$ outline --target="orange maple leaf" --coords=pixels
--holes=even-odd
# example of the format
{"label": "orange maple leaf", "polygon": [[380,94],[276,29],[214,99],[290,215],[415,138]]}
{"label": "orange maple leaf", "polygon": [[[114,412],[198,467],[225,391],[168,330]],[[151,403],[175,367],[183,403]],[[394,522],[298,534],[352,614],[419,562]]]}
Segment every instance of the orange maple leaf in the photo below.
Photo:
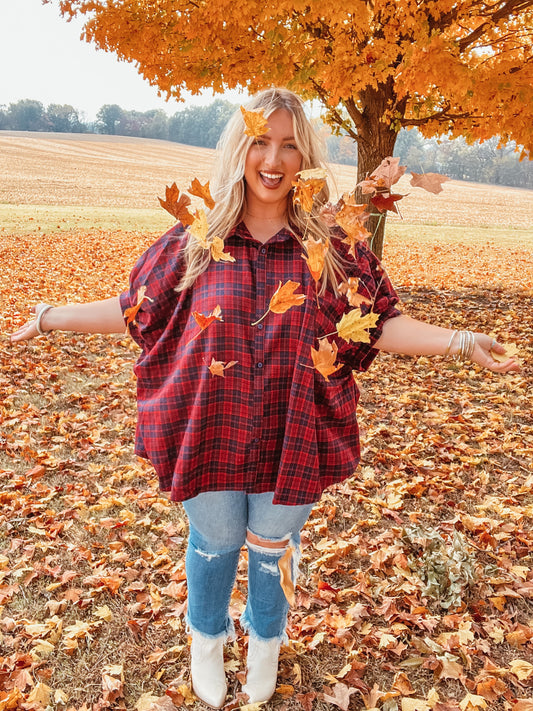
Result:
{"label": "orange maple leaf", "polygon": [[323,189],[326,181],[322,178],[311,178],[305,180],[299,179],[293,182],[292,184],[294,188],[293,200],[294,204],[300,204],[304,211],[310,213],[312,210],[315,196]]}
{"label": "orange maple leaf", "polygon": [[346,295],[347,300],[349,304],[356,307],[361,305],[363,303],[371,305],[372,301],[358,292],[359,284],[359,279],[355,277],[349,277],[347,282],[340,283],[339,292]]}
{"label": "orange maple leaf", "polygon": [[335,221],[343,230],[348,236],[342,241],[350,246],[349,252],[355,259],[355,245],[359,242],[365,241],[372,234],[363,226],[369,216],[366,204],[355,204],[345,203],[335,216]]}
{"label": "orange maple leaf", "polygon": [[378,193],[371,198],[372,204],[381,212],[388,210],[400,214],[395,203],[399,200],[404,196],[400,194],[392,194]]}
{"label": "orange maple leaf", "polygon": [[146,300],[153,301],[150,297],[146,296],[146,285],[142,285],[137,292],[137,303],[133,306],[125,309],[124,314],[127,320],[126,324],[128,328],[131,323],[137,325],[135,320],[136,316],[140,309],[142,304]]}
{"label": "orange maple leaf", "polygon": [[315,369],[329,382],[329,376],[341,368],[343,364],[335,364],[336,356],[337,358],[338,347],[335,342],[331,343],[325,337],[319,341],[319,346],[318,351],[311,346],[311,355]]}
{"label": "orange maple leaf", "polygon": [[303,245],[307,253],[307,256],[303,255],[312,276],[316,284],[320,280],[324,267],[325,257],[329,247],[329,241],[316,240],[312,238],[303,241]]}
{"label": "orange maple leaf", "polygon": [[239,361],[230,361],[226,364],[222,361],[217,361],[213,356],[212,360],[208,368],[213,376],[225,377],[224,370],[228,369],[236,365]]}
{"label": "orange maple leaf", "polygon": [[431,193],[437,194],[443,191],[442,183],[450,179],[446,176],[441,174],[431,173],[419,174],[411,172],[412,177],[409,183],[414,187],[420,187]]}
{"label": "orange maple leaf", "polygon": [[193,311],[193,316],[202,331],[206,329],[210,324],[216,320],[219,321],[223,321],[221,314],[221,309],[220,305],[217,305],[210,314],[206,315],[196,311]]}
{"label": "orange maple leaf", "polygon": [[251,325],[254,326],[265,318],[270,311],[279,314],[284,313],[293,306],[301,305],[306,298],[306,294],[294,294],[295,289],[299,287],[300,283],[289,280],[284,284],[280,281],[277,289],[271,298],[268,309],[262,317]]}
{"label": "orange maple leaf", "polygon": [[264,116],[263,110],[255,111],[249,111],[241,106],[240,108],[245,125],[245,134],[254,138],[258,138],[266,134],[269,129],[267,124],[267,120]]}
{"label": "orange maple leaf", "polygon": [[161,206],[177,219],[186,227],[192,223],[194,219],[193,215],[189,212],[188,207],[192,201],[187,195],[183,194],[180,197],[180,192],[175,182],[170,186],[166,186],[166,197],[164,201],[160,198],[158,198]]}
{"label": "orange maple leaf", "polygon": [[215,202],[212,197],[210,192],[209,185],[209,181],[203,186],[198,179],[194,178],[188,190],[190,194],[198,197],[202,198],[207,208],[212,210],[215,205]]}

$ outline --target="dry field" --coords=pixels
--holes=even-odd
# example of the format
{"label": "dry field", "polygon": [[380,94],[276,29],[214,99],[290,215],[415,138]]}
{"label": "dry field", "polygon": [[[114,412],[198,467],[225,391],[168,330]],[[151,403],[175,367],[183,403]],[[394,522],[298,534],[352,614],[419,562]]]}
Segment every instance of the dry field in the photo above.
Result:
{"label": "dry field", "polygon": [[[194,176],[203,181],[208,179],[215,151],[163,141],[135,138],[92,135],[18,132],[1,131],[0,136],[0,204],[18,205],[83,206],[117,208],[158,209],[157,196],[163,196],[165,185],[175,182],[185,190]],[[398,191],[409,196],[401,202],[402,217],[406,223],[472,226],[492,229],[527,229],[530,239],[533,234],[533,195],[531,191],[450,181],[445,184],[444,192],[437,196],[409,186],[409,178],[403,177],[398,186]],[[355,167],[334,165],[332,170],[337,190],[341,192],[353,189],[356,178]],[[394,215],[390,220],[391,226],[400,221]]]}

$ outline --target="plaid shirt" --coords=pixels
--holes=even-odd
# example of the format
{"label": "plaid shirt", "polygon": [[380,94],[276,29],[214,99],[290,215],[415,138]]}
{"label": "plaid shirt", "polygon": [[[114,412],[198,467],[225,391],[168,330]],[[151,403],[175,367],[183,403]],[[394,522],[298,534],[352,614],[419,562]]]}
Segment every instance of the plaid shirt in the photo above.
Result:
{"label": "plaid shirt", "polygon": [[[312,367],[311,346],[318,348],[318,338],[335,331],[342,314],[352,309],[344,297],[336,297],[329,289],[317,304],[314,281],[302,256],[302,247],[289,231],[282,230],[264,245],[254,240],[242,222],[225,240],[225,251],[231,253],[236,262],[212,262],[191,289],[178,293],[174,290],[183,272],[183,229],[178,224],[141,255],[131,274],[129,290],[120,295],[122,311],[136,304],[139,287],[146,286],[146,297],[129,332],[143,350],[135,366],[138,392],[137,454],[149,459],[157,472],[162,490],[171,490],[172,500],[183,500],[209,490],[239,490],[251,493],[275,492],[274,503],[296,505],[318,501],[324,488],[353,474],[360,456],[356,409],[358,394],[352,370],[365,371],[378,353],[371,345],[379,338],[384,321],[399,313],[394,306],[399,300],[371,250],[359,244],[357,261],[350,257],[338,238],[333,238],[334,247],[347,261],[347,276],[358,276],[364,295],[376,295],[373,310],[381,314],[377,327],[371,330],[371,344],[349,343],[336,336],[328,338],[338,343],[337,361],[344,364],[328,381]],[[301,283],[296,292],[308,295],[304,303],[281,314],[269,313],[259,325],[251,325],[264,314],[278,284],[290,280]],[[219,304],[223,321],[215,321],[201,332],[192,312],[208,315]],[[212,360],[237,363],[221,376],[212,375],[208,367]]]}

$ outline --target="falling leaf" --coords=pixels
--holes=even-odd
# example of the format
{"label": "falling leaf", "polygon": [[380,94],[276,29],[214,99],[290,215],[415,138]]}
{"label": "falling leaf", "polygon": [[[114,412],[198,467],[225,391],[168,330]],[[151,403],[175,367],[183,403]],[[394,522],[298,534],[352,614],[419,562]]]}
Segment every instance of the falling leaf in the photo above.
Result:
{"label": "falling leaf", "polygon": [[236,365],[239,361],[230,361],[225,364],[224,362],[215,360],[213,356],[211,363],[208,368],[213,376],[217,376],[224,377],[224,371]]}
{"label": "falling leaf", "polygon": [[305,181],[311,179],[326,180],[327,176],[327,171],[322,168],[311,168],[313,169],[302,170],[297,173],[300,179]]}
{"label": "falling leaf", "polygon": [[163,202],[162,198],[158,198],[161,206],[182,223],[186,227],[192,223],[194,218],[192,214],[189,212],[188,207],[191,203],[191,199],[185,193],[180,196],[180,192],[175,182],[170,187],[166,186],[166,198]]}
{"label": "falling leaf", "polygon": [[294,550],[293,546],[288,546],[285,552],[278,562],[278,566],[280,571],[280,584],[287,600],[291,606],[294,606],[296,601],[295,594],[295,588],[292,573],[292,561]]}
{"label": "falling leaf", "polygon": [[200,209],[195,212],[194,219],[188,230],[196,239],[204,249],[208,249],[210,245],[207,240],[208,226],[207,218],[204,210]]}
{"label": "falling leaf", "polygon": [[442,193],[442,183],[450,179],[447,176],[435,173],[429,173],[419,174],[411,172],[412,177],[409,183],[414,187],[419,187],[434,194]]}
{"label": "falling leaf", "polygon": [[198,179],[194,178],[188,191],[192,195],[202,198],[205,204],[208,209],[213,209],[215,205],[215,201],[213,199],[210,192],[209,185],[209,181],[203,186]]}
{"label": "falling leaf", "polygon": [[305,180],[299,179],[291,184],[294,186],[293,200],[294,204],[299,204],[305,212],[309,213],[312,211],[314,202],[314,197],[321,192],[325,185],[325,180],[323,179],[312,178]]}
{"label": "falling leaf", "polygon": [[365,228],[364,224],[370,215],[365,204],[345,204],[337,213],[335,217],[335,221],[347,235],[343,242],[350,245],[349,253],[355,258],[355,247],[358,242],[362,242],[368,239],[372,234]]}
{"label": "falling leaf", "polygon": [[370,343],[369,330],[375,327],[379,318],[379,314],[372,312],[362,316],[361,309],[357,308],[343,315],[340,322],[336,324],[338,335],[348,341],[350,340],[354,342]]}
{"label": "falling leaf", "polygon": [[371,305],[371,300],[359,293],[358,289],[359,287],[359,279],[355,277],[349,277],[347,282],[342,282],[339,286],[339,292],[345,295],[349,304],[355,307],[359,306],[363,304]]}
{"label": "falling leaf", "polygon": [[224,252],[225,243],[220,237],[215,235],[212,240],[210,247],[212,257],[216,262],[223,261],[235,262],[235,258],[231,254]]}
{"label": "falling leaf", "polygon": [[329,242],[310,238],[302,242],[307,254],[304,258],[308,266],[310,272],[316,284],[317,284],[321,277],[323,272],[326,254],[329,248]]}
{"label": "falling leaf", "polygon": [[223,321],[221,314],[221,309],[220,305],[216,305],[212,312],[207,315],[201,313],[193,310],[193,316],[198,325],[202,331],[206,329],[209,325],[215,321]]}
{"label": "falling leaf", "polygon": [[396,183],[404,174],[407,167],[399,165],[400,157],[390,157],[390,156],[383,159],[379,166],[372,173],[369,179],[362,181],[366,183],[372,181],[375,185],[375,189],[384,189],[389,191],[392,185]]}
{"label": "falling leaf", "polygon": [[319,349],[317,350],[311,347],[311,354],[314,366],[315,369],[324,377],[326,381],[329,381],[328,376],[332,374],[343,367],[343,363],[335,365],[335,361],[337,356],[338,348],[336,343],[329,343],[326,337],[319,341]]}
{"label": "falling leaf", "polygon": [[245,124],[245,134],[254,138],[258,138],[266,134],[268,130],[268,125],[262,109],[257,111],[254,110],[250,111],[241,106],[240,108]]}
{"label": "falling leaf", "polygon": [[124,317],[126,317],[127,321],[126,323],[128,327],[132,323],[137,326],[135,319],[145,299],[149,301],[153,301],[150,297],[146,296],[146,291],[147,287],[143,284],[137,291],[137,301],[135,305],[124,310]]}
{"label": "falling leaf", "polygon": [[278,287],[270,300],[269,307],[263,316],[257,321],[252,324],[254,326],[266,317],[270,311],[279,314],[284,313],[293,306],[302,305],[307,295],[293,293],[301,284],[290,280],[283,284],[280,280]]}
{"label": "falling leaf", "polygon": [[397,207],[395,203],[399,200],[404,196],[400,194],[393,194],[387,195],[379,193],[374,196],[371,199],[372,204],[381,212],[387,211],[388,210],[395,213],[399,214]]}

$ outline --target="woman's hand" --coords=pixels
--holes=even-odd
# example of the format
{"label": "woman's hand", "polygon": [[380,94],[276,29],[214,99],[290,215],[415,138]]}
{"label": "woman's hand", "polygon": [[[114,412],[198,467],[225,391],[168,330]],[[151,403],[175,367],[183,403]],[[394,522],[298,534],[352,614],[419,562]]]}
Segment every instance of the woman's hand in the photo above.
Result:
{"label": "woman's hand", "polygon": [[[50,305],[43,303],[39,303],[32,307],[30,311],[32,313],[37,317],[28,321],[10,336],[10,339],[13,343],[31,339],[39,335],[40,335],[37,329],[37,318],[40,312]],[[43,316],[41,323],[41,330],[46,331],[45,321],[47,316]]]}
{"label": "woman's hand", "polygon": [[480,333],[474,333],[475,343],[474,350],[470,360],[492,371],[500,373],[513,372],[521,371],[520,365],[512,356],[501,362],[493,358],[492,353],[504,355],[506,351],[505,347],[488,335]]}

